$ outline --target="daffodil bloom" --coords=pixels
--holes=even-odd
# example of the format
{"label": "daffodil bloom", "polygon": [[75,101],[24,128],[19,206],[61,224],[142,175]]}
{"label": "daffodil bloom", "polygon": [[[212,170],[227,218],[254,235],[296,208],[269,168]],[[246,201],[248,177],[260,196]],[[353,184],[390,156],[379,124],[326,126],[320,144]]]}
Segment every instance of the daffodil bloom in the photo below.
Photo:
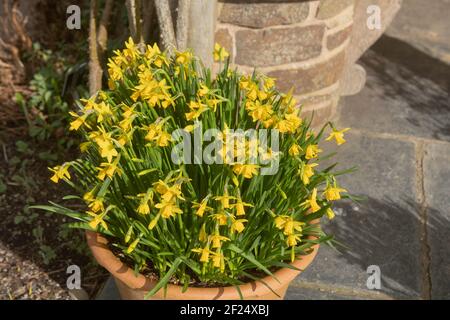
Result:
{"label": "daffodil bloom", "polygon": [[318,205],[317,200],[317,190],[318,189],[314,188],[311,194],[311,196],[301,205],[305,205],[308,208],[310,208],[312,213],[319,211],[322,208]]}
{"label": "daffodil bloom", "polygon": [[272,113],[273,113],[272,106],[268,104],[261,104],[258,100],[254,102],[250,101],[246,104],[246,108],[249,112],[249,114],[254,122],[259,121],[264,121],[271,117]]}
{"label": "daffodil bloom", "polygon": [[229,241],[231,240],[227,237],[217,234],[213,235],[210,235],[209,238],[211,240],[212,244],[212,248],[219,248],[222,246],[222,242],[225,241]]}
{"label": "daffodil bloom", "polygon": [[295,111],[295,107],[297,103],[296,99],[294,98],[293,97],[293,89],[290,89],[288,93],[285,95],[284,96],[282,102],[284,107],[288,113],[292,113]]}
{"label": "daffodil bloom", "polygon": [[146,215],[150,213],[150,207],[148,203],[149,202],[141,202],[138,207],[137,210],[137,212],[143,215]]}
{"label": "daffodil bloom", "polygon": [[221,202],[223,209],[226,209],[231,208],[230,202],[228,201],[236,199],[234,198],[236,197],[229,196],[228,192],[225,186],[225,190],[223,195],[221,196],[216,196],[214,199]]}
{"label": "daffodil bloom", "polygon": [[288,219],[284,227],[284,229],[283,233],[286,235],[290,235],[294,233],[295,231],[302,232],[302,226],[306,224],[304,223],[299,221],[295,221],[291,216],[289,220]]}
{"label": "daffodil bloom", "polygon": [[326,213],[329,220],[330,218],[330,220],[334,218],[335,216],[335,215],[334,211],[330,208],[329,207],[326,211]]}
{"label": "daffodil bloom", "polygon": [[341,199],[340,193],[345,192],[347,192],[347,190],[333,186],[328,186],[324,192],[325,197],[328,201],[332,201]]}
{"label": "daffodil bloom", "polygon": [[98,198],[96,199],[95,199],[91,202],[90,202],[88,206],[91,210],[91,211],[95,212],[104,211],[104,208],[103,199]]}
{"label": "daffodil bloom", "polygon": [[264,79],[264,84],[263,86],[265,90],[269,90],[273,88],[275,85],[275,80],[274,78],[266,77]]}
{"label": "daffodil bloom", "polygon": [[69,130],[72,131],[77,131],[86,121],[88,115],[87,114],[81,115],[79,115],[71,111],[70,110],[69,114],[76,119],[70,123],[70,127]]}
{"label": "daffodil bloom", "polygon": [[176,184],[170,187],[164,181],[160,180],[159,181],[154,183],[153,185],[158,193],[162,195],[162,199],[167,202],[169,202],[176,199],[177,198],[182,200],[186,200],[182,197],[181,184]]}
{"label": "daffodil bloom", "polygon": [[209,262],[209,259],[211,251],[210,251],[208,246],[204,247],[206,248],[198,248],[192,249],[192,252],[199,253],[200,255],[200,262],[206,263]]}
{"label": "daffodil bloom", "polygon": [[251,80],[251,76],[242,76],[239,81],[239,85],[240,89],[247,89],[253,81]]}
{"label": "daffodil bloom", "polygon": [[97,167],[98,172],[99,170],[97,177],[102,181],[104,180],[106,176],[112,179],[116,171],[119,171],[117,167],[117,163],[116,162],[114,163],[101,163],[100,167]]}
{"label": "daffodil bloom", "polygon": [[288,151],[289,155],[294,156],[295,156],[299,155],[302,150],[302,149],[298,144],[294,143],[295,144],[292,144]]}
{"label": "daffodil bloom", "polygon": [[109,61],[107,65],[108,67],[108,73],[111,81],[119,81],[123,79],[123,71],[119,64],[114,61],[114,60],[110,58],[108,61]]}
{"label": "daffodil bloom", "polygon": [[101,123],[104,119],[113,115],[113,113],[109,105],[104,102],[100,102],[102,103],[96,104],[94,105],[94,109],[98,115],[97,118],[97,122]]}
{"label": "daffodil bloom", "polygon": [[236,231],[236,232],[241,233],[244,229],[245,227],[243,223],[249,221],[246,219],[235,219],[233,216],[232,218],[232,222],[230,232],[233,233]]}
{"label": "daffodil bloom", "polygon": [[163,124],[161,123],[153,123],[146,127],[147,133],[146,137],[145,135],[145,140],[150,141],[156,140],[158,136],[162,131]]}
{"label": "daffodil bloom", "polygon": [[130,131],[132,127],[132,123],[134,119],[134,117],[129,117],[124,119],[119,122],[119,127],[125,132],[126,132]]}
{"label": "daffodil bloom", "polygon": [[336,141],[337,145],[341,145],[347,141],[344,138],[344,133],[349,130],[351,129],[349,128],[345,128],[341,130],[332,129],[334,130],[330,133],[330,135],[324,140],[328,141],[332,140],[334,138]]}
{"label": "daffodil bloom", "polygon": [[210,90],[206,85],[202,84],[201,84],[199,89],[197,93],[198,95],[198,96],[202,97],[208,95],[210,91]]}
{"label": "daffodil bloom", "polygon": [[251,179],[253,176],[258,175],[258,170],[259,166],[255,164],[235,164],[233,167],[233,172],[238,175],[241,175],[248,179]]}
{"label": "daffodil bloom", "polygon": [[223,273],[225,269],[225,262],[223,254],[219,251],[221,250],[217,250],[217,252],[213,252],[212,254],[213,256],[212,260],[213,262],[213,266],[216,268],[220,268],[220,271]]}
{"label": "daffodil bloom", "polygon": [[113,142],[111,138],[111,133],[106,133],[103,131],[99,131],[101,132],[92,132],[90,133],[90,137],[96,142],[100,149],[100,153],[101,157],[106,158],[107,158],[108,162],[112,162],[112,158],[118,156],[118,153],[115,148]]}
{"label": "daffodil bloom", "polygon": [[83,195],[83,200],[87,202],[88,203],[89,203],[95,200],[94,191],[95,190],[92,190],[88,192]]}
{"label": "daffodil bloom", "polygon": [[239,196],[237,199],[237,202],[233,205],[236,209],[236,215],[239,216],[245,215],[245,206],[249,207],[253,207],[253,205],[252,204],[243,202],[241,198]]}
{"label": "daffodil bloom", "polygon": [[129,246],[126,250],[127,255],[128,254],[130,254],[134,251],[138,244],[140,240],[140,238],[138,238],[134,240]]}
{"label": "daffodil bloom", "polygon": [[219,211],[221,212],[212,215],[213,218],[218,222],[220,226],[225,225],[227,225],[228,221],[228,215],[223,211]]}
{"label": "daffodil bloom", "polygon": [[292,247],[296,246],[298,241],[300,241],[300,237],[299,235],[291,234],[292,235],[288,235],[286,241],[287,246]]}
{"label": "daffodil bloom", "polygon": [[130,36],[127,42],[125,42],[125,47],[126,47],[123,51],[124,56],[130,60],[130,61],[134,61],[140,55],[138,47],[136,45],[131,37]]}
{"label": "daffodil bloom", "polygon": [[190,121],[196,119],[204,112],[208,110],[207,106],[204,104],[200,102],[196,101],[192,101],[189,103],[189,107],[191,111],[185,114],[187,120]]}
{"label": "daffodil bloom", "polygon": [[[157,44],[155,42],[153,46],[147,45],[145,55],[147,59],[151,60],[156,57],[162,54]],[[158,66],[160,68],[161,66],[162,65]]]}
{"label": "daffodil bloom", "polygon": [[191,132],[194,130],[194,125],[188,125],[185,127],[184,128],[185,131],[190,133]]}
{"label": "daffodil bloom", "polygon": [[148,130],[146,137],[145,135],[145,140],[150,141],[154,141],[157,145],[161,147],[167,147],[172,140],[172,139],[170,134],[163,130],[163,123],[154,123],[145,128]]}
{"label": "daffodil bloom", "polygon": [[176,215],[176,214],[180,214],[184,212],[177,206],[177,205],[175,201],[165,201],[163,200],[162,202],[155,205],[156,208],[160,209],[159,213],[160,213],[163,218],[166,219],[170,218]]}
{"label": "daffodil bloom", "polygon": [[168,133],[164,131],[162,131],[159,135],[156,140],[156,144],[160,147],[165,147],[169,145],[172,140],[171,135]]}
{"label": "daffodil bloom", "polygon": [[301,178],[304,185],[308,185],[310,183],[310,179],[314,174],[314,167],[318,166],[318,164],[317,163],[314,163],[310,164],[303,164],[300,169],[299,172]]}
{"label": "daffodil bloom", "polygon": [[89,223],[89,225],[92,229],[97,230],[98,226],[99,225],[100,225],[106,230],[108,230],[108,227],[105,221],[104,220],[105,213],[103,213],[97,214],[91,211],[88,211],[87,214],[93,218]]}
{"label": "daffodil bloom", "polygon": [[70,167],[70,163],[64,163],[64,164],[60,166],[56,166],[53,168],[47,168],[54,173],[50,180],[55,183],[58,183],[60,179],[65,179],[65,178],[70,180],[71,178],[71,176],[68,170]]}
{"label": "daffodil bloom", "polygon": [[219,62],[219,61],[221,62],[225,60],[229,55],[229,53],[222,47],[217,43],[215,43],[213,55],[214,57],[214,61]]}
{"label": "daffodil bloom", "polygon": [[203,217],[205,211],[208,211],[213,209],[207,206],[208,198],[207,196],[206,198],[202,200],[200,204],[194,202],[193,206],[192,207],[193,209],[197,209],[196,214],[197,215],[201,217]]}
{"label": "daffodil bloom", "polygon": [[112,158],[118,156],[118,153],[115,148],[112,142],[113,141],[103,141],[100,145],[99,143],[101,157],[106,158],[110,163],[112,160]]}
{"label": "daffodil bloom", "polygon": [[189,51],[186,51],[182,52],[176,52],[176,60],[175,58],[176,63],[183,64],[183,65],[187,64],[191,62],[193,57],[192,53]]}
{"label": "daffodil bloom", "polygon": [[278,229],[283,230],[284,235],[290,235],[294,233],[296,231],[300,232],[302,231],[302,227],[305,223],[299,221],[295,221],[293,217],[286,215],[281,215],[276,217],[274,221],[275,225]]}
{"label": "daffodil bloom", "polygon": [[317,144],[311,144],[306,147],[305,155],[305,159],[309,160],[317,157],[320,152],[322,152],[321,148],[320,150]]}

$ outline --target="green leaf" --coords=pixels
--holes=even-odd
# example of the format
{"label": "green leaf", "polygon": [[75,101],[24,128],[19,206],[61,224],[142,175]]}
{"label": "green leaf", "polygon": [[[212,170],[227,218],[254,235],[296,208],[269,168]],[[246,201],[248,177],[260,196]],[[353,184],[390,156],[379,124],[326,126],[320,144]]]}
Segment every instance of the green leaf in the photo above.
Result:
{"label": "green leaf", "polygon": [[231,250],[239,254],[249,261],[269,275],[271,275],[276,280],[279,282],[279,280],[273,275],[274,274],[263,265],[253,257],[253,255],[245,253],[244,251],[233,244],[229,244],[228,247]]}
{"label": "green leaf", "polygon": [[168,271],[164,276],[164,277],[160,279],[153,289],[150,291],[145,295],[145,299],[147,299],[151,296],[155,294],[157,292],[163,287],[167,285],[170,280],[170,279],[175,272],[176,272],[178,267],[182,261],[179,257],[173,262],[173,263],[171,267]]}

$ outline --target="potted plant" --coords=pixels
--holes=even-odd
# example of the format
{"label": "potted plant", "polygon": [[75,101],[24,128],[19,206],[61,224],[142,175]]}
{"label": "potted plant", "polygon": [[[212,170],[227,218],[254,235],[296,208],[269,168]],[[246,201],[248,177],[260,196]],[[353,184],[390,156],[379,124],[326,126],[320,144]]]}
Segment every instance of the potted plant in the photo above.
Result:
{"label": "potted plant", "polygon": [[124,299],[282,299],[289,284],[314,259],[320,244],[333,238],[321,230],[319,220],[323,215],[333,218],[332,202],[348,196],[338,184],[335,176],[346,172],[333,173],[334,165],[324,168],[318,167],[323,152],[318,145],[326,129],[331,131],[326,140],[335,139],[338,144],[345,142],[343,136],[346,129],[339,131],[329,123],[316,134],[310,127],[310,122],[300,118],[300,110],[291,94],[280,93],[275,87],[274,80],[258,73],[245,76],[230,68],[225,50],[216,44],[214,58],[222,66],[215,77],[188,51],[166,55],[155,45],[142,50],[129,39],[124,50],[117,51],[109,61],[109,90],[102,91],[87,100],[81,100],[70,129],[81,132],[84,140],[80,145],[81,155],[79,159],[51,168],[53,182],[66,181],[77,193],[63,199],[77,202],[69,207],[56,204],[35,207],[65,215],[75,220],[70,226],[86,230],[87,241],[97,261],[113,275]]}

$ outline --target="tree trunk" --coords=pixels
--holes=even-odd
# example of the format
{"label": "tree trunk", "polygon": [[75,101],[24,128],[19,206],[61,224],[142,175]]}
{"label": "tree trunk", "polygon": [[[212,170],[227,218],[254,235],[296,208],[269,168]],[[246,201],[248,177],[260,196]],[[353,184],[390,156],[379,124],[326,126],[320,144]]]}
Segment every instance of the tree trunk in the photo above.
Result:
{"label": "tree trunk", "polygon": [[216,19],[217,11],[216,13],[217,4],[217,0],[191,0],[189,22],[188,41],[187,46],[193,49],[195,55],[201,58],[205,66],[212,69],[213,61],[214,39]]}
{"label": "tree trunk", "polygon": [[159,26],[160,28],[161,37],[163,49],[168,51],[170,55],[176,45],[176,42],[173,22],[170,8],[168,0],[155,0],[155,4]]}
{"label": "tree trunk", "polygon": [[18,8],[18,0],[3,0],[0,9],[0,84],[15,83],[20,83],[24,81],[26,77],[26,72],[25,67],[21,60],[21,55],[26,52],[31,50],[32,43],[30,38],[25,30],[25,20]]}
{"label": "tree trunk", "polygon": [[99,56],[97,38],[97,24],[96,20],[98,8],[97,0],[90,0],[90,15],[89,22],[90,20],[89,29],[89,91],[90,95],[94,95],[98,91],[101,89],[102,83],[102,70]]}
{"label": "tree trunk", "polygon": [[187,48],[189,22],[190,4],[190,0],[178,0],[178,11],[176,27],[176,32],[177,44],[178,50],[186,50]]}

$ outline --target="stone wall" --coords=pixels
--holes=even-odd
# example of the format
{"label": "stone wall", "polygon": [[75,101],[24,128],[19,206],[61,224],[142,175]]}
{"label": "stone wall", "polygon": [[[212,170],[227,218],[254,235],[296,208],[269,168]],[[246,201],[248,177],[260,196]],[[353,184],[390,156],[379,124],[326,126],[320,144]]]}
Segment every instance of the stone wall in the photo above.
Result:
{"label": "stone wall", "polygon": [[216,41],[226,48],[231,54],[232,63],[245,72],[252,72],[255,66],[258,70],[276,78],[278,87],[285,92],[292,87],[307,116],[314,110],[314,121],[316,125],[334,117],[339,96],[339,83],[345,64],[345,55],[353,23],[354,0],[291,1],[287,0],[258,1],[246,0],[224,0],[219,3],[218,19],[216,33]]}

